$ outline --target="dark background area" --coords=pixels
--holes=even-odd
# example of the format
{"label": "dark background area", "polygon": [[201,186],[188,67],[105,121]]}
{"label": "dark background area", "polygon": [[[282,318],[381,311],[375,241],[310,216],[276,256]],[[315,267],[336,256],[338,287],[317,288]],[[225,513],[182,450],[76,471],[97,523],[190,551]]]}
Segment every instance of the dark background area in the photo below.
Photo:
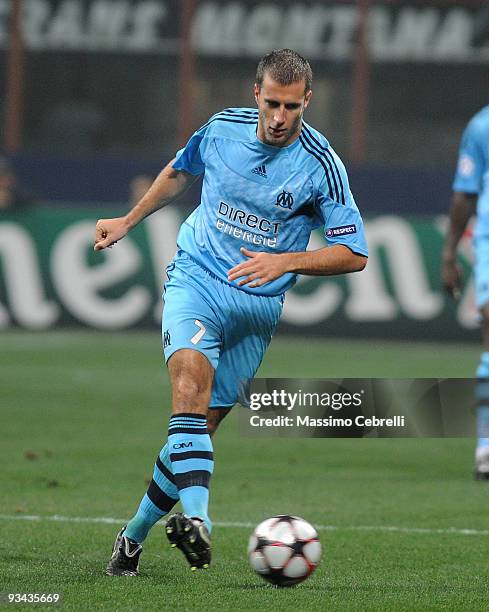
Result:
{"label": "dark background area", "polygon": [[[274,40],[291,45],[309,57],[314,71],[313,100],[305,119],[326,135],[349,168],[353,189],[362,208],[367,211],[423,214],[445,212],[460,136],[469,118],[487,103],[488,75],[489,10],[487,2],[417,1],[368,2],[370,24],[378,22],[381,10],[382,27],[367,25],[368,53],[359,59],[355,45],[359,32],[349,32],[349,53],[331,52],[335,32],[340,31],[330,16],[358,10],[356,2],[191,2],[134,0],[126,4],[116,0],[81,0],[73,12],[63,0],[39,0],[35,5],[43,18],[35,31],[31,7],[24,2],[24,55],[20,147],[4,148],[21,180],[40,200],[114,202],[126,201],[131,177],[142,173],[153,176],[175,153],[188,135],[214,113],[228,106],[253,106],[252,90],[256,61]],[[268,27],[267,14],[279,8],[289,29],[269,39],[251,41],[250,27]],[[118,38],[111,44],[102,36],[92,39],[97,30],[110,27],[107,16],[101,26],[96,20],[104,7],[126,17]],[[292,27],[294,19],[306,18],[314,10],[325,22],[315,47],[303,31],[301,40]],[[437,51],[436,43],[443,33],[446,49],[460,44],[460,26],[453,26],[461,12],[470,29],[470,54]],[[360,159],[355,158],[355,111],[359,93],[365,106],[365,147]],[[146,48],[134,46],[130,38],[152,9],[154,16]],[[216,40],[202,40],[199,27],[210,4],[216,11]],[[416,50],[417,33],[406,28],[412,21],[412,28],[433,27],[432,41],[421,54]],[[0,103],[4,136],[7,132],[5,108],[9,79],[0,79]],[[6,76],[10,37],[0,39],[0,72]],[[221,40],[232,26],[231,14],[241,15],[243,26],[236,26],[236,41]],[[379,52],[379,37],[400,49],[397,59]],[[3,29],[7,33],[13,2],[2,0]],[[194,6],[189,28],[185,29],[183,10]],[[367,81],[366,88],[358,90],[358,74]],[[187,65],[182,59],[184,48],[189,52]]]}

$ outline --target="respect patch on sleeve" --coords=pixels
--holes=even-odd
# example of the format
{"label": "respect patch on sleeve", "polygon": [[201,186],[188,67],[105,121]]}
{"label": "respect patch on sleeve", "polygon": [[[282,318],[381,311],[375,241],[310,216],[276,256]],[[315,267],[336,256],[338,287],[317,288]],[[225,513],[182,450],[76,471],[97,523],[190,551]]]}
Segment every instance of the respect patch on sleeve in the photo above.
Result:
{"label": "respect patch on sleeve", "polygon": [[325,233],[326,237],[334,237],[346,235],[353,234],[357,232],[356,226],[354,223],[349,225],[341,226],[333,228],[328,229]]}

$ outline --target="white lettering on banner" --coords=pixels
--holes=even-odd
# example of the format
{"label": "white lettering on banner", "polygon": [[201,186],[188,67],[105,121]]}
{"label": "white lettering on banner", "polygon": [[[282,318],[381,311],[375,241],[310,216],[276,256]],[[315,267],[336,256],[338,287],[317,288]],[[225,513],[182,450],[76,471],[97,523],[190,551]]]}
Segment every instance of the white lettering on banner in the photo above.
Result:
{"label": "white lettering on banner", "polygon": [[283,35],[282,24],[282,8],[276,5],[266,4],[260,4],[250,14],[246,24],[244,33],[245,49],[254,49],[254,52],[260,55],[270,50],[270,40],[279,41]]}
{"label": "white lettering on banner", "polygon": [[369,39],[371,56],[378,61],[427,60],[459,59],[463,61],[469,58],[474,22],[468,13],[462,9],[453,9],[442,14],[435,8],[422,8],[406,7],[400,11],[396,20],[385,8],[376,7],[371,13],[369,25],[370,33]]}
{"label": "white lettering on banner", "polygon": [[22,28],[26,46],[28,49],[37,50],[42,50],[47,48],[46,39],[46,30],[50,17],[50,6],[47,0],[28,0],[23,3],[23,11]]}
{"label": "white lettering on banner", "polygon": [[[266,3],[258,4],[250,7],[241,2],[234,2],[223,5],[215,2],[200,2],[192,26],[193,49],[202,54],[231,56],[244,55],[256,57],[266,49],[284,46],[290,46],[306,54],[312,59],[329,58],[339,60],[352,60],[355,30],[357,22],[357,12],[355,6],[289,4],[282,6]],[[477,13],[460,7],[446,8],[426,8],[404,6],[394,10],[389,6],[372,6],[369,12],[369,42],[372,61],[388,62],[399,61],[451,61],[486,62],[489,58],[489,49],[485,46],[475,46],[474,39]]]}
{"label": "white lettering on banner", "polygon": [[71,225],[60,234],[54,246],[51,256],[52,278],[60,298],[68,310],[83,323],[106,329],[119,329],[135,324],[145,316],[152,302],[151,292],[144,287],[134,285],[121,297],[110,299],[102,297],[99,292],[110,288],[114,285],[129,278],[140,268],[142,260],[140,252],[129,236],[112,248],[103,251],[104,263],[94,266],[86,265],[87,251],[93,248],[94,225],[93,221],[81,221]]}
{"label": "white lettering on banner", "polygon": [[134,12],[132,34],[128,40],[128,47],[135,50],[141,51],[147,49],[152,50],[158,43],[158,27],[160,23],[167,15],[167,10],[164,2],[158,1],[153,1],[149,2],[142,2],[135,7]]}
{"label": "white lettering on banner", "polygon": [[[386,276],[381,274],[381,264],[375,259],[380,257],[380,249],[384,250],[388,264],[387,268],[395,296],[401,312],[414,320],[427,320],[437,316],[443,308],[443,300],[440,293],[431,291],[419,244],[414,230],[407,221],[395,216],[383,216],[368,222],[366,231],[369,248],[369,262],[365,271],[360,275],[349,275],[351,292],[345,305],[346,314],[354,320],[371,320],[380,317],[385,319],[389,302],[387,287],[383,286],[380,279]],[[391,308],[391,319],[397,313]],[[375,310],[380,305],[379,312]]]}
{"label": "white lettering on banner", "polygon": [[[130,7],[128,3],[114,3],[109,0],[93,3],[89,10],[87,22],[88,35],[87,40],[88,46],[93,49],[108,48],[112,48],[117,49],[120,43],[120,39],[124,32],[127,24],[130,18]],[[150,44],[150,39],[147,44]]]}
{"label": "white lettering on banner", "polygon": [[342,59],[350,56],[352,52],[353,42],[358,20],[358,13],[355,6],[340,6],[331,12],[332,24],[332,29],[331,38],[329,44],[329,52],[333,58]]}
{"label": "white lettering on banner", "polygon": [[157,323],[161,322],[162,304],[161,296],[165,280],[165,269],[172,259],[176,251],[176,241],[181,222],[181,218],[173,206],[169,206],[145,219],[144,223],[148,236],[148,240],[155,278],[155,282],[158,289],[159,298],[154,308],[153,314],[154,318]]}
{"label": "white lettering on banner", "polygon": [[196,51],[206,54],[229,55],[233,56],[240,53],[241,28],[246,17],[244,7],[236,2],[221,6],[212,2],[199,4],[192,25],[191,35],[193,47]]}
{"label": "white lettering on banner", "polygon": [[[278,46],[294,48],[300,48],[305,55],[317,55],[319,49],[324,43],[325,36],[327,31],[329,37],[328,44],[328,57],[332,59],[344,59],[349,57],[352,50],[352,43],[357,21],[357,12],[355,6],[344,6],[328,7],[321,5],[314,5],[309,8],[302,6],[292,5],[285,12],[280,9],[278,13],[276,22],[281,24],[280,30],[277,39]],[[306,31],[308,36],[303,36]]]}
{"label": "white lettering on banner", "polygon": [[50,46],[54,48],[71,48],[76,49],[81,47],[83,42],[83,5],[76,0],[66,0],[60,4],[49,25],[46,36]]}
{"label": "white lettering on banner", "polygon": [[[59,307],[54,303],[46,299],[42,282],[42,276],[38,260],[35,244],[28,232],[16,223],[5,222],[0,224],[0,253],[10,309],[12,317],[21,326],[33,329],[41,329],[51,326],[56,320],[59,314]],[[0,303],[0,327],[7,327],[10,321],[10,317],[7,310]]]}
{"label": "white lettering on banner", "polygon": [[108,1],[106,2],[94,2],[90,8],[87,19],[89,36],[89,45],[95,49],[102,45],[104,46],[117,48],[119,37],[122,33],[127,22],[130,8],[127,2],[114,4],[113,2]]}
{"label": "white lettering on banner", "polygon": [[[249,56],[255,58],[268,49],[286,46],[295,48],[314,60],[328,59],[339,61],[351,61],[354,48],[354,35],[358,17],[356,7],[342,4],[286,2],[281,5],[265,1],[252,5],[243,1],[222,2],[198,1],[192,25],[192,43],[196,52],[205,55],[227,57]],[[92,51],[177,53],[179,49],[177,28],[170,36],[160,33],[161,25],[170,18],[177,25],[180,3],[154,0],[93,0],[87,3],[76,0],[23,0],[23,29],[27,48],[31,50],[67,49],[79,51]],[[380,3],[369,9],[369,45],[371,61],[386,62],[413,61],[486,63],[489,59],[489,40],[475,37],[479,12],[468,7],[385,6]],[[0,47],[8,44],[8,15],[11,9],[10,0],[0,0]]]}
{"label": "white lettering on banner", "polygon": [[[367,266],[360,274],[349,275],[348,282],[351,292],[345,306],[346,314],[356,321],[385,321],[394,320],[399,312],[398,303],[394,297],[390,295],[385,282],[381,259],[375,251],[373,243],[369,242],[369,258]],[[365,229],[370,229],[368,222]],[[370,242],[370,230],[368,236]]]}
{"label": "white lettering on banner", "polygon": [[387,61],[394,61],[404,58],[421,59],[425,56],[427,48],[432,44],[436,37],[436,31],[439,25],[439,13],[434,9],[430,8],[420,10],[408,7],[400,13],[397,21],[392,21],[388,12],[377,10],[373,11],[372,18],[370,23],[371,29],[369,38],[372,42],[370,50],[375,58]]}
{"label": "white lettering on banner", "polygon": [[143,0],[136,3],[129,0],[95,0],[88,5],[76,0],[62,0],[56,6],[47,0],[27,0],[24,5],[23,20],[23,30],[27,48],[35,50],[57,49],[88,50],[154,51],[159,49],[161,42],[158,31],[161,22],[169,13],[165,2],[154,0]]}
{"label": "white lettering on banner", "polygon": [[[343,298],[343,293],[341,288],[335,283],[323,281],[314,292],[304,295],[290,291],[287,293],[282,318],[286,322],[294,325],[303,326],[316,324],[326,319],[334,313],[340,305]],[[324,240],[317,234],[312,234],[307,250],[313,250],[325,247]],[[307,282],[311,278],[299,275],[297,285]]]}
{"label": "white lettering on banner", "polygon": [[[442,61],[445,59],[463,60],[472,61],[472,53],[478,53],[477,49],[471,48],[473,37],[475,33],[476,21],[468,17],[463,9],[454,9],[448,13],[444,23],[444,27],[437,36],[433,49],[433,57]],[[485,50],[483,46],[481,50],[484,54],[487,62],[488,56],[487,49],[487,45]]]}
{"label": "white lettering on banner", "polygon": [[[294,6],[287,12],[287,16],[284,23],[285,32],[284,33],[284,37],[287,41],[287,43],[280,46],[286,46],[292,49],[294,49],[298,47],[303,39],[303,31],[306,29],[311,32],[317,20],[315,21],[311,19],[312,12],[305,12],[301,6]],[[303,53],[307,54],[307,48],[303,47]]]}

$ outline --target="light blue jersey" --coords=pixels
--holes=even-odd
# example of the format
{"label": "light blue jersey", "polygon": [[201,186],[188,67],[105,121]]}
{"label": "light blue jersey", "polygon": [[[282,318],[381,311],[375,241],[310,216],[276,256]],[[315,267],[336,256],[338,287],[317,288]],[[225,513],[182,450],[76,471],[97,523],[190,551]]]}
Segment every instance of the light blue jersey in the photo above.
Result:
{"label": "light blue jersey", "polygon": [[[254,109],[236,108],[225,110],[215,115],[193,135],[185,147],[178,152],[173,167],[195,175],[204,174],[201,202],[182,225],[177,241],[178,248],[226,284],[228,270],[247,258],[239,251],[242,246],[255,251],[275,253],[305,251],[313,228],[324,225],[328,245],[342,244],[361,255],[368,255],[362,220],[349,187],[348,179],[344,165],[324,137],[304,122],[299,138],[287,147],[276,147],[262,143],[256,136],[258,111]],[[295,283],[296,275],[289,273],[256,289],[246,285],[239,289],[253,294],[273,296],[281,295]]]}
{"label": "light blue jersey", "polygon": [[458,163],[452,190],[472,194],[478,194],[477,207],[477,218],[475,232],[475,238],[482,237],[489,237],[489,106],[486,106],[472,118],[464,132],[460,147]]}

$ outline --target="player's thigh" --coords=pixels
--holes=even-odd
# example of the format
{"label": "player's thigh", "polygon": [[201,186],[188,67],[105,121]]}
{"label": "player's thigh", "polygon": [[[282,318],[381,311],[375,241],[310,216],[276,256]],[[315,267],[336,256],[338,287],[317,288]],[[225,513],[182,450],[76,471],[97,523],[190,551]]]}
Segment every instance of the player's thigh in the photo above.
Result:
{"label": "player's thigh", "polygon": [[215,374],[210,406],[232,407],[237,401],[246,406],[249,383],[254,377],[262,361],[270,342],[281,313],[283,300],[279,297],[258,299],[254,296],[247,295],[241,310],[238,305],[235,311],[236,315],[234,325],[225,329],[223,346]]}
{"label": "player's thigh", "polygon": [[179,350],[186,349],[197,351],[203,354],[214,369],[217,367],[222,343],[222,329],[220,323],[201,288],[193,285],[175,271],[165,286],[164,303],[162,322],[162,336],[165,359],[167,363],[172,355]]}
{"label": "player's thigh", "polygon": [[214,370],[217,366],[222,344],[222,329],[203,287],[192,282],[188,275],[179,270],[173,270],[169,280],[165,286],[165,299],[162,322],[162,335],[165,358],[169,368],[172,390],[172,402],[173,412],[197,412],[205,414],[209,403]]}

